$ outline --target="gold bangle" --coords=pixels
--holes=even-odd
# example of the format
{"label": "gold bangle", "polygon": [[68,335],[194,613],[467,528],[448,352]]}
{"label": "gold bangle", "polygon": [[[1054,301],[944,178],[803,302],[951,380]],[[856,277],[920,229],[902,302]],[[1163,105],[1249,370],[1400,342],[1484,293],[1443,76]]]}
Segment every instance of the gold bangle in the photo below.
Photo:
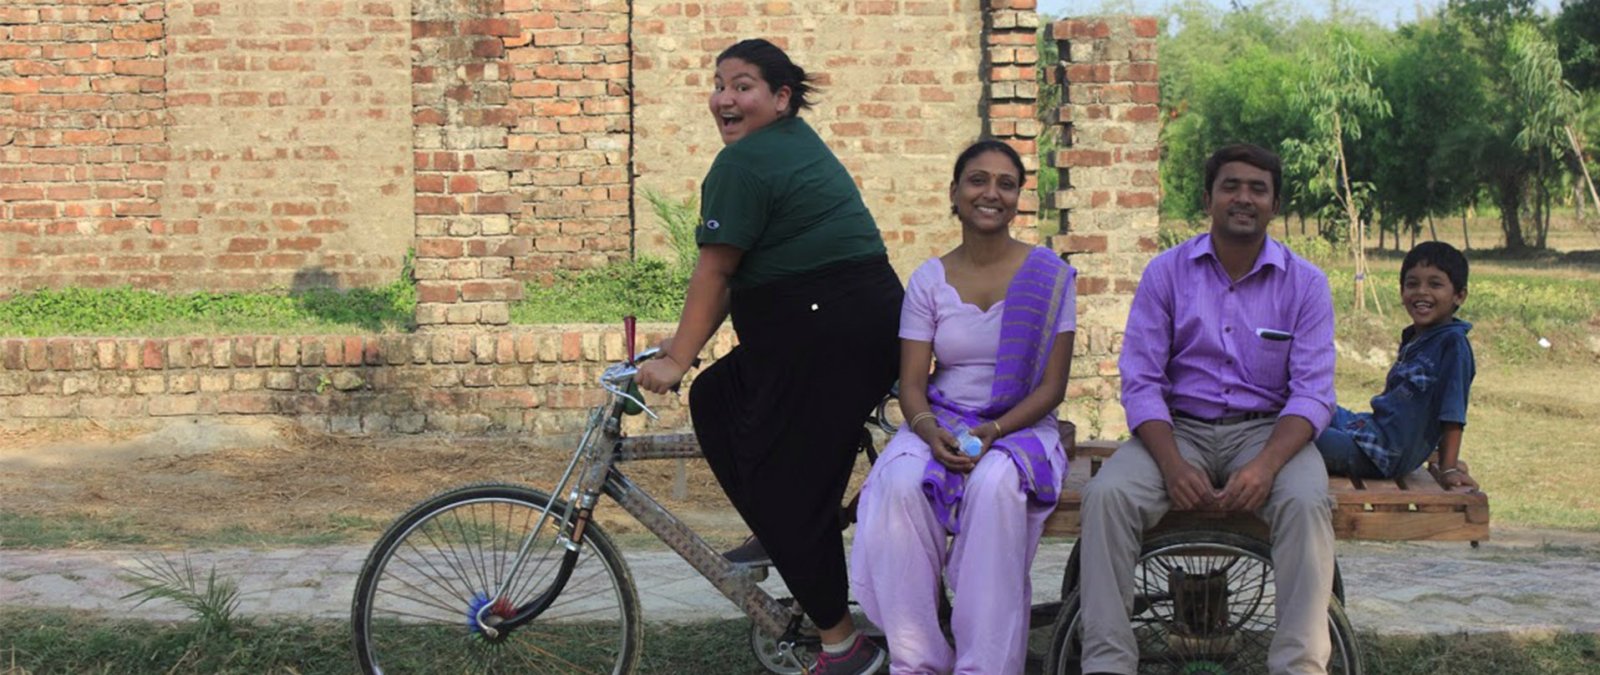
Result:
{"label": "gold bangle", "polygon": [[992,424],[996,430],[996,436],[999,437],[1005,435],[1002,427],[997,420],[991,420],[989,424]]}
{"label": "gold bangle", "polygon": [[936,415],[931,412],[923,412],[914,416],[908,424],[908,428],[914,430],[917,425],[922,421],[926,419],[936,419]]}

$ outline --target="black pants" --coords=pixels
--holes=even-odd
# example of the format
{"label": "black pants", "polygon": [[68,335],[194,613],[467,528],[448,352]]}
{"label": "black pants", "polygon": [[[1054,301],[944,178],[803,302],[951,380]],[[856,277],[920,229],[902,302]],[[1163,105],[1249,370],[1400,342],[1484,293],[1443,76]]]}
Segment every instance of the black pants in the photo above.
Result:
{"label": "black pants", "polygon": [[743,519],[762,543],[795,598],[819,628],[833,627],[847,615],[848,580],[838,517],[842,496],[850,475],[863,422],[898,375],[898,319],[904,291],[886,256],[835,265],[807,275],[733,292],[731,313],[740,344],[694,379],[689,396],[693,426],[712,471]]}

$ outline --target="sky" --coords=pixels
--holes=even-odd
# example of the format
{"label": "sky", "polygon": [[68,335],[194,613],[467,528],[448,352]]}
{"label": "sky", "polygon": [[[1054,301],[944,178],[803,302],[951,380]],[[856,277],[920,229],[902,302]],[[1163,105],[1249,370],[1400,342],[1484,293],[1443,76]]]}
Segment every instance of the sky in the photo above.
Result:
{"label": "sky", "polygon": [[[1339,5],[1387,26],[1415,21],[1419,5],[1426,13],[1443,4],[1443,0],[1337,0]],[[1137,13],[1156,14],[1169,0],[1038,0],[1037,5],[1039,13],[1054,16],[1068,16],[1106,13],[1101,8],[1125,8],[1131,5]],[[1314,17],[1326,17],[1331,0],[1279,0],[1284,4],[1296,8]],[[1535,0],[1536,6],[1553,15],[1559,12],[1559,0]],[[1205,0],[1219,7],[1229,7],[1229,0]],[[1256,0],[1242,0],[1247,5],[1257,4]],[[1120,9],[1113,13],[1125,13],[1127,9]]]}

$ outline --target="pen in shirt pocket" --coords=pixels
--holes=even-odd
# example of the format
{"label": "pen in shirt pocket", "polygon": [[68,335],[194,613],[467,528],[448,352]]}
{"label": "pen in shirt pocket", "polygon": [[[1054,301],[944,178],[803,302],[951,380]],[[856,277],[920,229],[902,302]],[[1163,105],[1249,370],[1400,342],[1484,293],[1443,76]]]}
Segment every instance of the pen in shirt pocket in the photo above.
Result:
{"label": "pen in shirt pocket", "polygon": [[1267,340],[1278,341],[1289,341],[1294,337],[1291,333],[1279,330],[1267,328],[1257,328],[1256,333],[1259,337]]}

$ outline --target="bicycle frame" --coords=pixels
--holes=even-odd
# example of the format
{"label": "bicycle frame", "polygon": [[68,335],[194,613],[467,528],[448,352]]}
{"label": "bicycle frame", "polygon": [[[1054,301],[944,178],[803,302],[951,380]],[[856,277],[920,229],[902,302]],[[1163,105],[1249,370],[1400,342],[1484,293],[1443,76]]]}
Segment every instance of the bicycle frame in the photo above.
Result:
{"label": "bicycle frame", "polygon": [[[611,365],[600,378],[600,384],[611,396],[593,410],[574,456],[551,494],[557,496],[568,493],[565,513],[554,514],[554,499],[531,534],[526,535],[507,579],[515,579],[525,561],[527,550],[542,532],[546,522],[571,523],[569,534],[559,535],[567,550],[558,579],[563,581],[576,560],[586,526],[600,494],[608,496],[695,569],[764,631],[780,640],[780,649],[795,639],[802,615],[798,609],[785,606],[761,588],[746,567],[728,561],[688,526],[619,471],[616,465],[627,461],[701,457],[698,441],[692,434],[660,434],[625,437],[620,428],[625,405],[634,402],[653,418],[657,415],[628,391],[637,370],[636,364],[656,355],[656,350],[647,350],[634,361]],[[513,629],[537,617],[562,589],[559,580],[548,592],[519,608],[516,615],[496,627],[488,625],[486,614],[478,619],[481,628],[492,637],[500,630]]]}

